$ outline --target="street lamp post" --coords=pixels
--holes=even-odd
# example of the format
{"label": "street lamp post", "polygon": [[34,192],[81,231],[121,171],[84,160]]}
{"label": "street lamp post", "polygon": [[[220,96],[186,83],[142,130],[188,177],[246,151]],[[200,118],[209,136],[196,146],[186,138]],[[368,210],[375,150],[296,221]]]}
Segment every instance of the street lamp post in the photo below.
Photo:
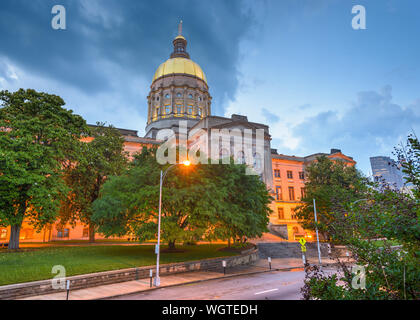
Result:
{"label": "street lamp post", "polygon": [[[160,177],[160,186],[159,201],[159,205],[158,226],[158,236],[157,245],[155,251],[157,255],[156,270],[155,282],[155,286],[160,286],[159,266],[160,258],[160,246],[161,224],[161,219],[162,197],[162,190],[164,179],[171,168],[172,168],[177,165],[179,165],[182,163],[176,163],[178,164],[173,164],[170,166],[164,171],[161,170]],[[186,166],[188,166],[191,164],[190,161],[186,160],[182,164]]]}
{"label": "street lamp post", "polygon": [[316,225],[316,229],[317,243],[318,255],[319,265],[321,266],[322,264],[321,255],[319,239],[319,236],[317,222],[316,204],[315,199],[313,199],[313,200],[314,210],[314,216]]}

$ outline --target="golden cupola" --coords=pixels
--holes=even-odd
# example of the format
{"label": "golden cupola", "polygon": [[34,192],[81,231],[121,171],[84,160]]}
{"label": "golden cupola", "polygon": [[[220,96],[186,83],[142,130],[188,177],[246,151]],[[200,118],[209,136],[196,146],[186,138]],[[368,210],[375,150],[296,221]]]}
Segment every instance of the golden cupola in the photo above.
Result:
{"label": "golden cupola", "polygon": [[188,121],[188,127],[193,125],[210,114],[211,110],[211,97],[208,90],[208,85],[206,75],[198,64],[191,60],[187,50],[187,40],[182,34],[182,20],[179,25],[178,34],[173,41],[173,51],[168,59],[157,68],[152,81],[150,93],[148,97],[148,124],[146,128],[146,137],[155,137],[157,130],[174,127],[174,120],[178,121],[183,119]]}
{"label": "golden cupola", "polygon": [[200,66],[196,63],[189,59],[180,57],[171,58],[166,61],[159,66],[154,76],[153,81],[162,77],[175,74],[185,74],[190,75],[202,80],[207,84],[207,80],[205,75]]}

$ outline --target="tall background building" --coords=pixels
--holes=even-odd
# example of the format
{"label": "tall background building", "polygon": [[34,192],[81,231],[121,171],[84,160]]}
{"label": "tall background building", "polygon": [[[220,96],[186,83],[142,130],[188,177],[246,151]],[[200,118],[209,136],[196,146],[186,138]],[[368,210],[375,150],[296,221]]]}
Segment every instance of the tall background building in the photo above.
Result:
{"label": "tall background building", "polygon": [[394,188],[401,189],[404,185],[403,173],[399,168],[397,162],[389,157],[383,156],[378,156],[374,157],[371,157],[370,160],[374,181],[381,182],[383,181],[391,187]]}

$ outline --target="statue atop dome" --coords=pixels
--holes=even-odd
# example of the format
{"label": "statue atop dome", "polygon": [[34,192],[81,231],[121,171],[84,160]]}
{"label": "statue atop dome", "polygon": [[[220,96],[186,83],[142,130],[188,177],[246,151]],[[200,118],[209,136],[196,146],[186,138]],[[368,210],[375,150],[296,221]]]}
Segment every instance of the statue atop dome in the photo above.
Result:
{"label": "statue atop dome", "polygon": [[183,35],[182,34],[182,20],[181,20],[178,26],[178,36],[173,40],[174,50],[170,56],[170,58],[178,58],[176,57],[189,59],[190,57],[186,50],[187,45],[187,41]]}
{"label": "statue atop dome", "polygon": [[182,20],[181,20],[178,26],[178,36],[182,36],[182,22],[183,24]]}

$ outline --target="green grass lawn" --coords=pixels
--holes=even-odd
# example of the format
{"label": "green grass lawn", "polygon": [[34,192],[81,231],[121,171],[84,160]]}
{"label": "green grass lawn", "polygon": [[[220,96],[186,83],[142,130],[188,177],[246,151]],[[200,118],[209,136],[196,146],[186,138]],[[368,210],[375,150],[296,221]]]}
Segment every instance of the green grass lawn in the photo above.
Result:
{"label": "green grass lawn", "polygon": [[[21,242],[20,245],[22,247],[31,247],[32,245],[41,246],[43,245],[48,246],[60,245],[89,244],[89,240],[82,240],[78,239],[76,240],[57,240],[46,242]],[[95,244],[104,244],[117,243],[115,244],[122,243],[136,243],[133,241],[129,241],[126,239],[98,239],[100,240],[95,240]],[[146,241],[143,243],[148,243],[148,242],[152,243],[157,241]]]}
{"label": "green grass lawn", "polygon": [[[0,285],[4,285],[32,281],[49,279],[53,278],[56,274],[51,274],[51,270],[54,265],[63,265],[66,269],[66,275],[69,276],[104,271],[152,265],[156,264],[156,256],[154,252],[154,245],[139,245],[131,246],[117,245],[107,246],[102,246],[59,247],[37,248],[29,251],[19,252],[12,252],[0,251]],[[165,252],[161,253],[161,264],[197,260],[201,259],[227,256],[231,256],[237,254],[229,251],[224,251],[218,250],[226,246],[222,244],[204,244],[193,246],[177,246],[177,249],[183,250],[183,252],[168,253]]]}

